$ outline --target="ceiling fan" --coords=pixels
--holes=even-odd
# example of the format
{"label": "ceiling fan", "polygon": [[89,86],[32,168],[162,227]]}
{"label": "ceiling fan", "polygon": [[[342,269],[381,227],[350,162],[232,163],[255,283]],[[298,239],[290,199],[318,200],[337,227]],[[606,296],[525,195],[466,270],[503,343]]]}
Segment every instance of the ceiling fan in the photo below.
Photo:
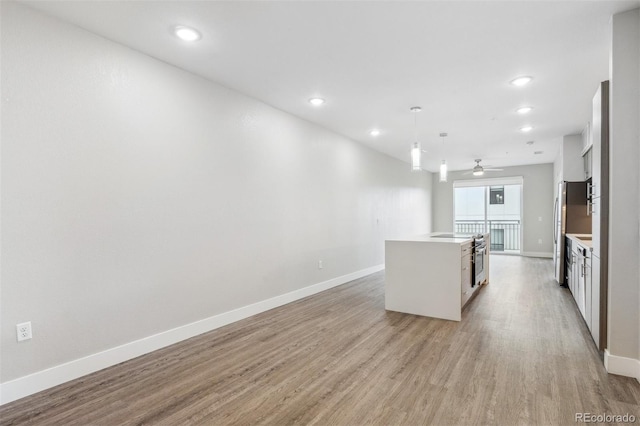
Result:
{"label": "ceiling fan", "polygon": [[485,171],[490,172],[503,171],[503,169],[491,168],[486,168],[492,166],[486,166],[484,167],[480,165],[481,159],[475,159],[476,164],[473,168],[473,169],[463,174],[466,174],[464,175],[472,174],[475,176],[479,176],[483,175]]}

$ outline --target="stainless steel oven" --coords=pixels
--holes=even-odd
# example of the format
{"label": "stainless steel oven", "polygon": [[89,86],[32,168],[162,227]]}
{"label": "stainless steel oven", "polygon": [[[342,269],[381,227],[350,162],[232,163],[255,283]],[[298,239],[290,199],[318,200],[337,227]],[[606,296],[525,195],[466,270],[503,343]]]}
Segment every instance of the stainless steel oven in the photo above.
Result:
{"label": "stainless steel oven", "polygon": [[474,278],[472,286],[479,285],[485,280],[485,259],[487,247],[486,246],[486,242],[483,235],[481,234],[474,237],[473,265],[474,273]]}

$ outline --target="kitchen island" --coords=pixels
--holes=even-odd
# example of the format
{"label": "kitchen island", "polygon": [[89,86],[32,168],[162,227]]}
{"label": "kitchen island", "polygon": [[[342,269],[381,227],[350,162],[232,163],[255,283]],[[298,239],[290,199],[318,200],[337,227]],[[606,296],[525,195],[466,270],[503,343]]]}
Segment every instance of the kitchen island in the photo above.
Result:
{"label": "kitchen island", "polygon": [[[441,232],[393,240],[386,240],[385,245],[385,308],[389,310],[450,320],[460,321],[462,309],[476,294],[481,285],[476,285],[473,264],[473,236],[468,235],[445,234]],[[479,284],[488,283],[489,236],[485,233],[486,251],[482,265],[484,269],[484,278]]]}

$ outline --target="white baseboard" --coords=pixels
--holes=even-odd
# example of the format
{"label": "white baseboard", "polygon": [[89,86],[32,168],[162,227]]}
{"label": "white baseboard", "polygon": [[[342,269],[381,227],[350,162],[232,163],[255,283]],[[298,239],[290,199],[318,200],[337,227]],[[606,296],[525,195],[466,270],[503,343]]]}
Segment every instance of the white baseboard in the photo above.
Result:
{"label": "white baseboard", "polygon": [[322,282],[243,307],[150,336],[119,346],[25,376],[0,384],[0,405],[8,403],[94,372],[134,358],[229,324],[335,287],[384,269],[384,263]]}
{"label": "white baseboard", "polygon": [[604,361],[605,369],[610,373],[635,378],[640,382],[640,360],[636,359],[611,355],[607,348],[605,349],[604,356]]}
{"label": "white baseboard", "polygon": [[547,258],[553,258],[553,253],[551,252],[522,252],[522,256],[528,257]]}

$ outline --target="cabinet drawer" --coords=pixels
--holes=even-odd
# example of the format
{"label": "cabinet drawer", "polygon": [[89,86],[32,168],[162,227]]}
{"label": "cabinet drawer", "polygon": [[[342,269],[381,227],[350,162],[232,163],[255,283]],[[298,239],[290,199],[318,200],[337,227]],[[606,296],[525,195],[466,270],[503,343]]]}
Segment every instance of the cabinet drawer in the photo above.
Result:
{"label": "cabinet drawer", "polygon": [[466,273],[470,274],[472,269],[472,263],[471,254],[468,254],[461,257],[461,271],[463,274]]}
{"label": "cabinet drawer", "polygon": [[461,257],[461,306],[463,306],[469,299],[473,293],[474,290],[471,286],[473,280],[472,273],[471,254],[469,254]]}
{"label": "cabinet drawer", "polygon": [[470,242],[461,246],[461,256],[463,256],[470,255],[472,252],[472,243]]}
{"label": "cabinet drawer", "polygon": [[469,286],[463,287],[461,294],[461,307],[465,307],[464,306],[471,297],[473,293],[473,289]]}

